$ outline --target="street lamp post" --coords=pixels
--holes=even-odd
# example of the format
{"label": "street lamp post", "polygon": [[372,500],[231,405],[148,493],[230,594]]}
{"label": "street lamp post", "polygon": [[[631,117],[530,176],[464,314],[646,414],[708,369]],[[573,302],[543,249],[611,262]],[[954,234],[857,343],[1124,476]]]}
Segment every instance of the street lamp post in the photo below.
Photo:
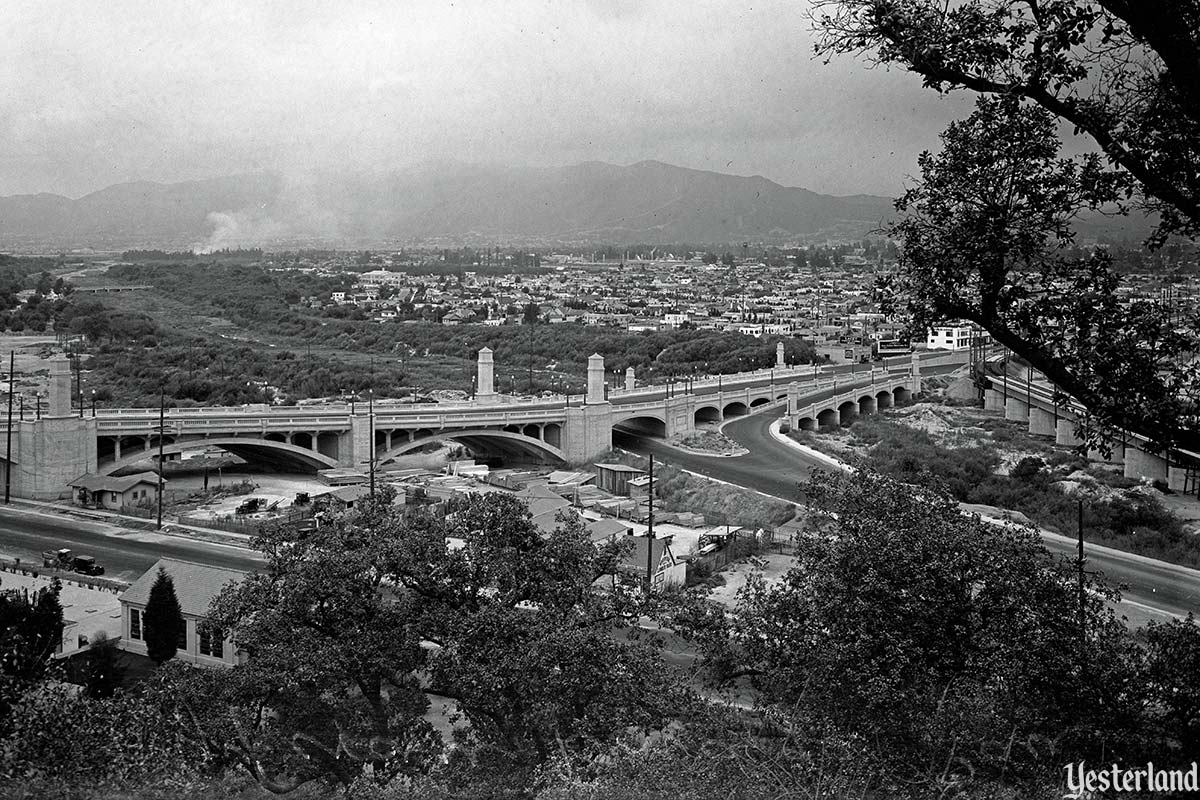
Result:
{"label": "street lamp post", "polygon": [[91,389],[91,415],[94,419],[96,416],[96,396],[97,394],[95,389]]}
{"label": "street lamp post", "polygon": [[157,486],[157,529],[162,529],[163,507],[163,490],[165,419],[165,389],[160,387],[160,410],[158,432],[158,458],[157,471],[158,475]]}
{"label": "street lamp post", "polygon": [[76,353],[73,360],[74,361],[76,376],[76,395],[78,403],[79,413],[80,418],[84,418],[84,408],[82,388],[81,359]]}

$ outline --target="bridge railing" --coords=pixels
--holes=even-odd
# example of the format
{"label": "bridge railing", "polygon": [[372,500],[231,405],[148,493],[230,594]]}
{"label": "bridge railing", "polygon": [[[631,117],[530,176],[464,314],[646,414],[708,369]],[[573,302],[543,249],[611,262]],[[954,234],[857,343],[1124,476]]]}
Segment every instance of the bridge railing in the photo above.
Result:
{"label": "bridge railing", "polygon": [[[702,377],[690,380],[689,385],[694,388],[711,388],[718,387],[736,389],[740,383],[753,382],[772,377],[778,382],[789,382],[800,377],[809,377],[819,373],[819,368],[808,364],[777,368],[768,368],[728,375]],[[621,387],[611,388],[608,394],[609,398],[634,396],[640,394],[660,392],[666,388],[666,384],[650,384],[637,387],[631,390]]]}

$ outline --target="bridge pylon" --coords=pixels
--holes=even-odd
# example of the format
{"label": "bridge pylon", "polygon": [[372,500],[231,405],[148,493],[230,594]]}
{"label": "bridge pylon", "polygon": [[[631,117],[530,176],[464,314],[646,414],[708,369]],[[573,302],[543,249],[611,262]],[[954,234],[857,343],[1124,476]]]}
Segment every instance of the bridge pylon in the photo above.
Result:
{"label": "bridge pylon", "polygon": [[571,463],[582,463],[592,461],[610,449],[612,444],[613,407],[605,396],[604,378],[605,374],[604,358],[599,354],[593,354],[588,358],[587,375],[587,390],[583,406],[571,406],[565,409],[565,421],[562,440],[565,459]]}

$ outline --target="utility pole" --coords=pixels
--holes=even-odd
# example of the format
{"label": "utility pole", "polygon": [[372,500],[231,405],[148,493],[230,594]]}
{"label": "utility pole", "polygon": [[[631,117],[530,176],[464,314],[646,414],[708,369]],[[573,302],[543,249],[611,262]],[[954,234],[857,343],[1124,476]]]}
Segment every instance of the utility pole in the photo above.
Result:
{"label": "utility pole", "polygon": [[376,459],[375,446],[375,435],[373,405],[373,387],[368,389],[369,409],[369,424],[370,436],[369,459],[369,493],[372,498],[375,494],[375,463]]}
{"label": "utility pole", "polygon": [[165,405],[165,389],[160,386],[160,410],[158,432],[158,459],[157,512],[157,529],[161,530],[163,515],[163,494],[164,482],[163,478],[164,464]]}
{"label": "utility pole", "polygon": [[653,482],[654,470],[654,455],[651,453],[649,467],[648,504],[647,553],[646,576],[648,598],[652,591],[653,585],[653,543],[655,539],[654,534],[653,522],[654,486]]}
{"label": "utility pole", "polygon": [[10,374],[7,419],[7,435],[5,465],[5,484],[4,501],[6,505],[10,502],[11,483],[13,420],[13,396],[15,388],[15,350],[10,350]]}

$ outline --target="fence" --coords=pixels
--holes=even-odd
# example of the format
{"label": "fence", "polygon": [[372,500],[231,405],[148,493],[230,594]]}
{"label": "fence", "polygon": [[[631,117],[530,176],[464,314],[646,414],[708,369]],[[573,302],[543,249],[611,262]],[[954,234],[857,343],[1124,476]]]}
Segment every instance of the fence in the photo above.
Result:
{"label": "fence", "polygon": [[180,516],[178,520],[178,524],[209,528],[242,534],[253,535],[259,533],[264,525],[269,525],[293,523],[312,517],[314,512],[312,508],[303,508],[272,515],[268,518],[249,518],[225,515],[214,517]]}

